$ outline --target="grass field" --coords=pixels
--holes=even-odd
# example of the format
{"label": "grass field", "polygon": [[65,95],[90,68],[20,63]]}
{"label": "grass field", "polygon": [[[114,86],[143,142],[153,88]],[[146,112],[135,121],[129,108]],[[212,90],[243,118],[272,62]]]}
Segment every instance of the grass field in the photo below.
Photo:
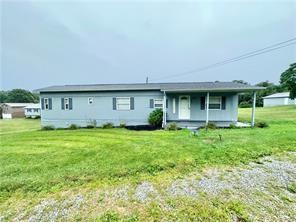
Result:
{"label": "grass field", "polygon": [[[224,129],[210,130],[206,133],[203,129],[197,137],[190,137],[188,130],[176,131],[131,131],[123,129],[88,129],[44,131],[39,130],[39,120],[31,120],[19,119],[7,121],[0,120],[1,137],[0,156],[0,210],[11,206],[11,201],[36,199],[73,189],[91,188],[124,183],[128,181],[135,184],[147,178],[161,182],[163,178],[178,177],[198,169],[203,170],[213,167],[231,167],[252,161],[264,156],[284,153],[286,151],[296,151],[296,106],[292,107],[258,108],[256,115],[258,120],[266,121],[271,125],[267,128]],[[250,109],[239,109],[239,119],[246,121],[250,119]],[[222,141],[218,138],[222,135]],[[218,212],[214,210],[213,215]]]}

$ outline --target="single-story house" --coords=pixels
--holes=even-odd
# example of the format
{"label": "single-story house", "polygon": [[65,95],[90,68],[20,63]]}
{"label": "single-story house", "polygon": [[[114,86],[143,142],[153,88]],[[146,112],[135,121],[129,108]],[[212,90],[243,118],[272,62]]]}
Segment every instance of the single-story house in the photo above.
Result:
{"label": "single-story house", "polygon": [[[116,126],[122,123],[129,125],[143,125],[148,124],[147,117],[154,109],[159,108],[163,109],[163,126],[171,122],[175,122],[181,127],[198,127],[213,122],[219,126],[228,126],[232,123],[237,123],[238,117],[238,94],[252,91],[255,99],[257,91],[265,87],[254,86],[230,82],[182,82],[178,83],[151,83],[129,84],[105,84],[52,86],[36,90],[40,93],[41,105],[41,122],[42,126],[50,125],[65,128],[72,124],[75,124],[83,127],[95,122],[99,126],[110,121]],[[252,124],[254,124],[255,112],[255,102],[253,106]]]}
{"label": "single-story house", "polygon": [[41,114],[41,108],[40,104],[33,104],[29,105],[24,108],[25,112],[25,115],[28,119],[28,117],[33,118],[39,117]]}
{"label": "single-story house", "polygon": [[263,97],[263,101],[264,107],[274,106],[291,105],[296,105],[296,99],[293,100],[289,98],[290,93],[288,92],[284,92],[280,93],[276,93],[265,97]]}
{"label": "single-story house", "polygon": [[33,105],[33,103],[3,103],[0,105],[1,107],[2,113],[2,117],[3,119],[7,119],[16,118],[25,117],[25,111],[24,109],[26,106]]}

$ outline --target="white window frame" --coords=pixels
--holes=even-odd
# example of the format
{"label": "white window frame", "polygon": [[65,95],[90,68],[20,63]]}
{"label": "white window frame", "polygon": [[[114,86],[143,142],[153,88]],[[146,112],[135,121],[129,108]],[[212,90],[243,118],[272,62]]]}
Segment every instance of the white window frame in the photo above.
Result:
{"label": "white window frame", "polygon": [[154,99],[154,108],[158,108],[163,109],[163,103],[164,105],[163,99]]}
{"label": "white window frame", "polygon": [[88,104],[91,105],[93,104],[94,98],[92,97],[88,97]]}
{"label": "white window frame", "polygon": [[[128,111],[132,109],[130,109],[131,103],[131,98],[129,97],[116,97],[116,110],[123,111]],[[120,98],[121,99],[128,99],[128,102],[124,103],[119,103]],[[128,108],[126,109],[119,108],[120,105],[128,105]]]}
{"label": "white window frame", "polygon": [[69,104],[70,106],[69,99],[70,98],[64,98],[64,108],[65,110],[69,110]]}
{"label": "white window frame", "polygon": [[45,110],[49,110],[49,98],[44,98],[44,108]]}
{"label": "white window frame", "polygon": [[[222,108],[222,96],[210,96],[209,99],[209,110],[221,110]],[[219,104],[220,106],[221,107],[217,109],[211,108],[210,108],[210,104]],[[211,103],[211,99],[213,99],[214,97],[215,99],[218,98],[219,98],[220,102],[218,103]]]}

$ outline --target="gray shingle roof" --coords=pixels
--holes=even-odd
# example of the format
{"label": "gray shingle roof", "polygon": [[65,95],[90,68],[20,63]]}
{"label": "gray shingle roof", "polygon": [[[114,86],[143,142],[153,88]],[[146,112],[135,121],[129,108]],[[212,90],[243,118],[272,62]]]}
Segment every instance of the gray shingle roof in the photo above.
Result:
{"label": "gray shingle roof", "polygon": [[174,83],[147,83],[149,84],[144,83],[124,84],[103,84],[81,85],[72,85],[52,86],[35,90],[35,91],[40,92],[62,92],[93,91],[120,91],[143,90],[149,90],[172,91],[243,91],[248,91],[264,89],[264,87],[260,87],[231,82],[178,82]]}

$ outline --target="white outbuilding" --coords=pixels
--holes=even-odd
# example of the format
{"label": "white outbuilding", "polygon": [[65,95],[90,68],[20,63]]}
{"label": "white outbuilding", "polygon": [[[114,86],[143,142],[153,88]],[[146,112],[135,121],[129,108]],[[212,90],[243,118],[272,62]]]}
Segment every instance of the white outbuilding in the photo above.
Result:
{"label": "white outbuilding", "polygon": [[29,105],[24,108],[25,114],[26,117],[37,118],[41,115],[41,108],[40,104],[31,104]]}
{"label": "white outbuilding", "polygon": [[278,93],[274,94],[264,97],[263,96],[263,101],[264,107],[276,106],[289,105],[296,105],[296,99],[293,100],[289,98],[289,92],[281,92],[283,93]]}

